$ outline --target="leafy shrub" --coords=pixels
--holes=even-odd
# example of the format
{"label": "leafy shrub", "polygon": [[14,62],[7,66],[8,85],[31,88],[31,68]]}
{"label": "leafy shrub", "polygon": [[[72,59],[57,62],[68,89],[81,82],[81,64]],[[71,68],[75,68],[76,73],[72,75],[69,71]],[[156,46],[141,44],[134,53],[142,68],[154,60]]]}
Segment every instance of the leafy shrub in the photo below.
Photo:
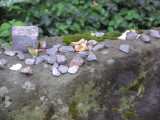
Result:
{"label": "leafy shrub", "polygon": [[0,45],[3,43],[7,42],[11,42],[11,38],[12,28],[14,26],[23,25],[23,22],[19,21],[15,21],[15,19],[12,20],[6,23],[3,23],[0,27]]}
{"label": "leafy shrub", "polygon": [[66,35],[80,33],[86,34],[90,31],[112,32],[115,31],[123,31],[127,29],[146,29],[151,27],[155,27],[160,25],[160,1],[156,0],[100,0],[96,1],[88,0],[49,0],[29,0],[29,2],[21,3],[15,3],[8,8],[4,7],[0,9],[0,13],[5,16],[0,16],[1,22],[4,22],[9,19],[14,19],[18,18],[18,20],[24,21],[25,24],[30,25],[35,25],[39,26],[40,30],[40,34],[44,36],[49,36]]}

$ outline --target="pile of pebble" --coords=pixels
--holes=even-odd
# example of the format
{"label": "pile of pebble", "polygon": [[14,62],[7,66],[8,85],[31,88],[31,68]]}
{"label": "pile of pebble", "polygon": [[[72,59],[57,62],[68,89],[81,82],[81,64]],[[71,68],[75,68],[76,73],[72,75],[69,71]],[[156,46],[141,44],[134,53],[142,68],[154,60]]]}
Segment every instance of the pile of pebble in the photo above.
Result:
{"label": "pile of pebble", "polygon": [[[77,72],[79,69],[79,67],[83,66],[85,60],[87,60],[89,62],[97,61],[97,58],[92,51],[99,51],[104,49],[113,48],[113,46],[111,45],[105,44],[107,45],[99,44],[97,41],[93,40],[89,40],[88,43],[89,50],[89,54],[88,54],[84,51],[80,51],[76,56],[75,55],[71,61],[70,60],[69,66],[66,66],[67,59],[65,55],[65,53],[70,52],[75,52],[75,49],[71,46],[63,46],[59,44],[54,45],[52,48],[46,49],[46,55],[42,55],[37,57],[38,58],[33,57],[32,59],[26,59],[21,51],[4,51],[4,54],[10,56],[17,56],[18,59],[22,61],[25,60],[25,62],[27,65],[37,65],[43,63],[41,62],[45,62],[48,64],[52,65],[51,70],[50,68],[51,73],[55,76],[59,76],[62,74],[68,73],[73,74],[77,73]],[[138,36],[139,35],[135,32],[128,32],[126,35],[126,40],[135,40]],[[28,67],[22,68],[20,66],[20,72],[26,74],[33,74],[32,68],[29,66]],[[129,45],[123,44],[121,44],[119,48],[120,51],[127,53],[129,52]],[[150,36],[154,37],[155,38],[160,39],[160,35],[158,31],[154,30],[150,30]],[[4,68],[8,63],[9,62],[5,59],[1,59],[0,62],[0,70],[3,70]],[[141,35],[140,36],[141,40],[148,43],[150,40],[149,36],[143,34]]]}

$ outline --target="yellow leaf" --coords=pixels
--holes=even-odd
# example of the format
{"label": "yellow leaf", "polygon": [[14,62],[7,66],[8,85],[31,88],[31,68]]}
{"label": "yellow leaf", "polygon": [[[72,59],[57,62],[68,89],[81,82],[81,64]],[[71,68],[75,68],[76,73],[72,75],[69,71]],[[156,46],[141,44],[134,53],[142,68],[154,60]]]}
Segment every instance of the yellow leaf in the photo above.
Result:
{"label": "yellow leaf", "polygon": [[29,46],[27,48],[31,55],[37,57],[38,53],[38,49],[33,48],[35,47]]}
{"label": "yellow leaf", "polygon": [[41,48],[45,49],[46,47],[46,40],[45,39],[41,39],[40,41],[39,39],[40,48]]}
{"label": "yellow leaf", "polygon": [[95,1],[93,1],[93,6],[95,7],[100,5]]}

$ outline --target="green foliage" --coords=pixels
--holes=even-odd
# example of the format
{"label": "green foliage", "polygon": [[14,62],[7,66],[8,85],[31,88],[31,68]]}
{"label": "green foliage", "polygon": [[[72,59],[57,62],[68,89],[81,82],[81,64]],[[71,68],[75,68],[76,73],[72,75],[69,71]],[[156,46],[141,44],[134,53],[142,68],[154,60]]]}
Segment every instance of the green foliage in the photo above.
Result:
{"label": "green foliage", "polygon": [[78,114],[77,104],[76,101],[73,101],[70,103],[69,110],[73,119],[76,120],[77,120]]}
{"label": "green foliage", "polygon": [[3,43],[7,42],[11,42],[11,38],[12,28],[14,26],[23,25],[23,22],[19,21],[17,21],[14,19],[10,21],[9,21],[6,23],[1,24],[0,29],[0,45]]}
{"label": "green foliage", "polygon": [[[96,7],[93,3],[93,1],[89,0],[50,0],[14,0],[9,8],[3,7],[0,8],[0,13],[4,15],[0,17],[0,24],[1,24],[9,19],[13,19],[18,18],[18,20],[24,21],[25,24],[30,25],[35,25],[39,26],[40,30],[40,35],[47,36],[67,35],[80,33],[81,34],[87,34],[91,31],[113,32],[114,31],[123,31],[127,29],[147,29],[151,27],[155,27],[160,25],[160,1],[156,0],[98,0]],[[24,3],[18,2],[14,2],[17,1],[24,1]],[[5,0],[0,0],[3,1]]]}
{"label": "green foliage", "polygon": [[104,40],[105,39],[118,40],[117,38],[122,34],[119,32],[113,32],[111,33],[107,33],[103,36],[99,38],[95,36],[91,36],[90,34],[78,34],[70,36],[64,36],[64,41],[63,42],[67,43],[65,44],[70,44],[71,42],[75,42],[79,41],[79,40],[84,38],[86,40],[94,40],[99,41],[99,42]]}

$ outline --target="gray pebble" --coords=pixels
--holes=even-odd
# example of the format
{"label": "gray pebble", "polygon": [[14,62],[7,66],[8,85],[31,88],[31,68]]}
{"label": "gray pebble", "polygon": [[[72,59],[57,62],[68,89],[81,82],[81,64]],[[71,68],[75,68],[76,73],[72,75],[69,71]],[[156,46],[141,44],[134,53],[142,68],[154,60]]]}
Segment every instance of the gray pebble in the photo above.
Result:
{"label": "gray pebble", "polygon": [[11,56],[11,57],[16,55],[16,52],[15,51],[11,51],[8,50],[4,51],[4,54],[10,56]]}
{"label": "gray pebble", "polygon": [[63,46],[59,44],[57,44],[53,46],[54,49],[58,49]]}
{"label": "gray pebble", "polygon": [[126,40],[135,40],[138,36],[139,35],[135,32],[127,32],[126,36]]}
{"label": "gray pebble", "polygon": [[98,43],[97,42],[96,40],[90,40],[87,42],[91,45],[95,45],[94,46]]}
{"label": "gray pebble", "polygon": [[96,32],[95,35],[96,37],[100,37],[105,35],[105,33],[101,32]]}
{"label": "gray pebble", "polygon": [[40,64],[45,60],[44,57],[40,56],[36,58],[35,64]]}
{"label": "gray pebble", "polygon": [[58,48],[48,48],[50,49],[46,49],[46,54],[49,55],[54,55],[58,52]]}
{"label": "gray pebble", "polygon": [[150,35],[155,38],[160,39],[160,35],[158,31],[154,30],[150,30]]}
{"label": "gray pebble", "polygon": [[93,48],[93,51],[99,51],[104,49],[104,45],[98,44]]}
{"label": "gray pebble", "polygon": [[97,57],[91,52],[90,52],[87,58],[87,61],[92,62],[92,61],[96,61],[97,59]]}
{"label": "gray pebble", "polygon": [[59,51],[62,52],[74,52],[76,50],[71,46],[63,46],[59,48]]}
{"label": "gray pebble", "polygon": [[5,66],[9,63],[8,62],[6,59],[1,59],[0,62],[2,64]]}
{"label": "gray pebble", "polygon": [[121,44],[119,48],[122,52],[129,53],[129,45]]}
{"label": "gray pebble", "polygon": [[141,34],[141,40],[144,42],[148,42],[146,43],[150,42],[150,40],[149,36],[143,34],[142,36]]}
{"label": "gray pebble", "polygon": [[35,61],[35,59],[26,59],[25,62],[27,65],[34,65]]}
{"label": "gray pebble", "polygon": [[57,70],[59,66],[56,61],[51,68],[52,69],[50,69],[52,73],[53,69],[53,68],[57,68]]}
{"label": "gray pebble", "polygon": [[54,64],[55,63],[57,58],[56,59],[56,55],[49,55],[51,56],[46,56],[45,59],[46,63],[50,64]]}
{"label": "gray pebble", "polygon": [[68,72],[68,73],[73,74],[77,73],[77,72],[79,68],[78,66],[71,66],[73,67],[69,67]]}
{"label": "gray pebble", "polygon": [[78,52],[79,53],[75,56],[82,57],[80,58],[85,59],[86,58],[88,54],[86,52],[82,51]]}
{"label": "gray pebble", "polygon": [[89,51],[92,51],[93,49],[94,48],[90,45],[88,45]]}
{"label": "gray pebble", "polygon": [[20,61],[24,60],[25,58],[22,52],[20,51],[19,50],[17,56]]}
{"label": "gray pebble", "polygon": [[57,77],[61,75],[61,74],[58,70],[57,68],[53,68],[52,74],[55,76],[57,76]]}
{"label": "gray pebble", "polygon": [[60,65],[61,66],[57,69],[62,73],[63,73],[63,74],[68,72],[68,66]]}
{"label": "gray pebble", "polygon": [[63,55],[57,55],[57,63],[60,65],[65,64],[67,62],[67,58]]}

